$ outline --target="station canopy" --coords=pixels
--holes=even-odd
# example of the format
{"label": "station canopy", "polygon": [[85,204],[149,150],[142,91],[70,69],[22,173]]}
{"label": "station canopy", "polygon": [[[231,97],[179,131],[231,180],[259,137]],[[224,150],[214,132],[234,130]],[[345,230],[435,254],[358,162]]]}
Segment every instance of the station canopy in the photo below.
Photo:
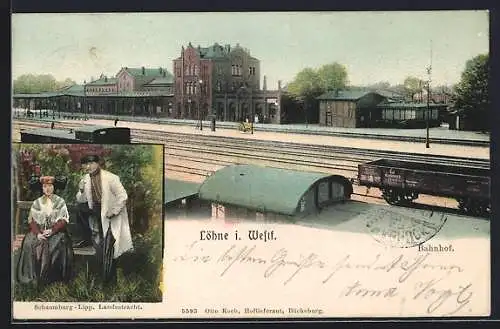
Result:
{"label": "station canopy", "polygon": [[200,184],[192,182],[176,180],[166,178],[164,185],[165,205],[175,201],[183,199],[190,196],[197,195]]}
{"label": "station canopy", "polygon": [[218,203],[236,206],[263,212],[272,212],[291,216],[295,215],[301,199],[306,192],[318,181],[325,178],[335,176],[327,174],[321,173],[298,171],[251,165],[231,165],[217,171],[203,182],[199,190],[199,195],[200,199],[206,200]]}

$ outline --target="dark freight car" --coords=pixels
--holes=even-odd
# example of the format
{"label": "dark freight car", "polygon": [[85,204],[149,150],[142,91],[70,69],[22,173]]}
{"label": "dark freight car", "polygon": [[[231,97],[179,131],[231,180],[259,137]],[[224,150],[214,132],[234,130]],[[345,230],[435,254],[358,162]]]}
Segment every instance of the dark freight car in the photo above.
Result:
{"label": "dark freight car", "polygon": [[25,130],[21,130],[21,142],[26,143],[84,143],[107,144],[128,144],[131,142],[130,129],[122,127],[93,126],[83,126],[75,129],[45,128],[40,128]]}
{"label": "dark freight car", "polygon": [[490,212],[490,169],[463,167],[394,160],[381,159],[358,165],[358,176],[359,184],[363,186],[380,188],[384,199],[390,204],[398,205],[409,204],[421,194],[454,198],[458,201],[460,209],[470,214],[483,215]]}

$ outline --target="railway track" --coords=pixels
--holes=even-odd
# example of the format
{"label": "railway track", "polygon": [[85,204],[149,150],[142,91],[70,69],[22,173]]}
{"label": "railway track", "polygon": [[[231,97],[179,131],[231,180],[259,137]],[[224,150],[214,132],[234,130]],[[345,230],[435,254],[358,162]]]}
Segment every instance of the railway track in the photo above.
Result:
{"label": "railway track", "polygon": [[[350,147],[342,147],[259,140],[250,140],[242,138],[200,135],[136,129],[132,129],[132,143],[157,143],[165,145],[165,169],[167,173],[193,177],[197,181],[201,181],[219,169],[228,165],[242,163],[260,164],[285,169],[305,170],[342,175],[349,178],[355,178],[358,164],[382,158],[390,159],[444,164],[465,167],[490,168],[489,160],[439,155],[427,155],[390,151],[373,150]],[[376,189],[369,192],[365,187],[358,186],[354,179],[354,198],[369,199],[376,202],[386,203]],[[40,127],[47,125],[34,122],[14,122],[13,129]],[[75,128],[82,125],[81,123],[59,123],[57,128]]]}
{"label": "railway track", "polygon": [[[160,133],[148,130],[133,129],[132,134],[132,141],[140,143],[147,142],[165,144],[168,157],[168,164],[172,160],[181,160],[200,163],[200,166],[208,163],[220,167],[238,163],[258,163],[283,168],[305,169],[315,171],[340,174],[350,177],[355,176],[358,164],[382,158],[393,160],[401,160],[443,164],[465,167],[489,168],[490,164],[488,160],[438,155],[426,155],[409,153],[329,146],[258,140],[248,140],[243,138],[221,137],[163,132]],[[14,129],[40,127],[41,123],[23,123],[14,125]],[[62,123],[57,126],[67,128],[74,128],[82,125]],[[183,166],[179,165],[172,165],[172,170],[182,170]],[[213,171],[197,168],[198,172],[209,173]],[[186,170],[192,171],[196,168],[192,167]]]}

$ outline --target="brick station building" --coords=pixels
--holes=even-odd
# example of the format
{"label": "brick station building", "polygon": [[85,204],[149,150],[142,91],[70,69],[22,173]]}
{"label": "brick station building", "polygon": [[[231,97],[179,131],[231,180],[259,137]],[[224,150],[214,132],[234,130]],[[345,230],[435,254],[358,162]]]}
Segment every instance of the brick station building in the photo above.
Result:
{"label": "brick station building", "polygon": [[251,55],[249,50],[241,47],[238,43],[234,48],[229,45],[222,46],[216,43],[208,47],[193,47],[190,42],[187,47],[182,47],[180,56],[173,61],[174,83],[174,103],[173,107],[174,117],[186,119],[206,119],[208,115],[215,115],[217,121],[242,121],[258,116],[260,122],[281,123],[280,102],[282,93],[280,83],[277,90],[267,90],[266,79],[264,75],[262,90],[260,84],[260,61]]}

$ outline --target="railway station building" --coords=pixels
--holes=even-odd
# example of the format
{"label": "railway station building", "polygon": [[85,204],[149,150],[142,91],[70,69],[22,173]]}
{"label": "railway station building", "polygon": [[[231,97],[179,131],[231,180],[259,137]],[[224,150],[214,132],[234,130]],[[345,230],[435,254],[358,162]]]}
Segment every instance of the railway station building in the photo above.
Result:
{"label": "railway station building", "polygon": [[319,105],[319,121],[320,125],[335,127],[360,128],[385,127],[390,128],[418,128],[425,127],[428,118],[430,128],[440,126],[442,115],[447,109],[447,104],[436,104],[432,103],[428,105],[424,103],[407,103],[389,97],[378,92],[358,90],[334,90],[326,93],[318,97]]}
{"label": "railway station building", "polygon": [[61,112],[73,114],[97,114],[150,116],[165,117],[171,116],[172,112],[173,88],[173,75],[164,68],[134,68],[122,67],[115,77],[108,77],[102,74],[99,79],[80,85],[76,85],[64,88],[55,92],[34,94],[14,94],[14,106],[37,111],[41,109],[56,113]]}
{"label": "railway station building", "polygon": [[250,51],[237,44],[233,48],[230,44],[223,46],[216,43],[208,47],[194,47],[190,42],[186,47],[182,47],[179,57],[173,60],[174,84],[174,118],[203,120],[209,115],[214,115],[217,121],[242,121],[253,118],[258,117],[260,122],[281,123],[280,103],[281,99],[281,83],[278,83],[278,90],[268,90],[265,75],[261,89],[261,82],[260,61],[251,55]]}

